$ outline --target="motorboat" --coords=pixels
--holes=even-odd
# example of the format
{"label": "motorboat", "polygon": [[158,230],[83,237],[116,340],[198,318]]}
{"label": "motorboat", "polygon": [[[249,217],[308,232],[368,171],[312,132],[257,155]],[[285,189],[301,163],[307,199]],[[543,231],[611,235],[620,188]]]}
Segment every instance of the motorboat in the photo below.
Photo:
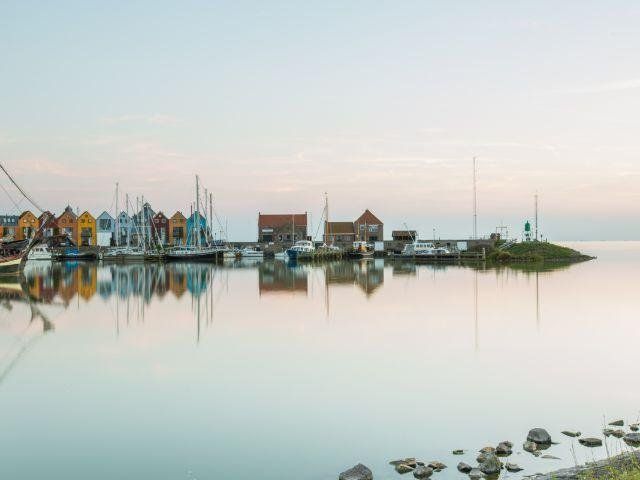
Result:
{"label": "motorboat", "polygon": [[412,243],[405,245],[401,254],[399,255],[402,257],[420,258],[427,257],[433,257],[443,255],[448,255],[451,253],[446,247],[436,246],[431,242],[415,241]]}
{"label": "motorboat", "polygon": [[38,244],[32,248],[29,252],[27,256],[27,260],[31,261],[32,260],[48,260],[48,261],[52,260],[53,256],[52,252],[51,252],[46,244]]}
{"label": "motorboat", "polygon": [[351,258],[373,258],[374,250],[372,245],[364,241],[354,241],[353,244],[353,250],[348,253]]}
{"label": "motorboat", "polygon": [[296,260],[306,258],[311,258],[315,251],[315,247],[312,241],[306,240],[301,240],[296,242],[293,246],[286,250],[286,254],[289,260]]}
{"label": "motorboat", "polygon": [[97,258],[97,254],[93,251],[81,251],[76,247],[68,247],[63,250],[55,255],[55,258],[61,260],[94,260]]}
{"label": "motorboat", "polygon": [[241,250],[240,251],[240,256],[243,258],[263,258],[264,256],[264,252],[255,248],[247,247],[246,247]]}
{"label": "motorboat", "polygon": [[239,251],[235,249],[231,249],[227,247],[225,247],[222,251],[222,255],[223,259],[227,259],[228,260],[237,258],[239,254]]}

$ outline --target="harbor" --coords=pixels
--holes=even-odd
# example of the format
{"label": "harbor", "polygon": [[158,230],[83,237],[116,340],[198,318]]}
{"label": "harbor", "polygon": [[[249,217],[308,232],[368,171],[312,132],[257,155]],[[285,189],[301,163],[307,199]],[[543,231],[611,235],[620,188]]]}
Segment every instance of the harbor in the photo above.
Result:
{"label": "harbor", "polygon": [[[518,240],[502,237],[498,230],[485,237],[478,236],[476,227],[472,237],[465,239],[441,239],[421,240],[416,230],[392,230],[390,239],[385,239],[385,224],[369,208],[353,221],[330,221],[328,195],[324,194],[324,206],[320,221],[314,226],[308,213],[269,214],[258,212],[257,240],[235,242],[229,238],[227,221],[223,226],[218,212],[214,209],[212,192],[202,188],[200,178],[195,175],[195,197],[188,216],[178,210],[169,216],[162,211],[156,211],[143,195],[135,198],[135,205],[129,194],[121,194],[119,183],[115,185],[113,212],[104,211],[98,215],[68,206],[58,216],[32,202],[41,214],[27,210],[15,215],[0,215],[0,252],[16,255],[22,251],[31,260],[75,260],[123,263],[138,262],[172,262],[181,261],[214,262],[245,258],[269,258],[297,262],[319,262],[346,259],[386,258],[401,261],[458,263],[484,261],[492,255],[504,262],[510,255],[494,255],[517,244]],[[535,238],[531,238],[531,225],[528,221],[524,227],[523,242],[539,242],[536,223]]]}

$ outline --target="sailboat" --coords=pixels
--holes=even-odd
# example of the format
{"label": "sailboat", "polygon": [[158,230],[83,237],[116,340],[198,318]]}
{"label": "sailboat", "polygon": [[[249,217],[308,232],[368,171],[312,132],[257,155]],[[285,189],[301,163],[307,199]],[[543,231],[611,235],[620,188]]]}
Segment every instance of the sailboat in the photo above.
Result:
{"label": "sailboat", "polygon": [[196,207],[194,221],[194,226],[191,233],[192,237],[192,242],[196,245],[177,246],[166,251],[165,258],[169,261],[209,261],[217,259],[220,254],[220,247],[216,246],[201,245],[201,240],[200,209],[200,189],[199,178],[196,174]]}
{"label": "sailboat", "polygon": [[[27,259],[29,252],[33,248],[40,238],[42,233],[43,227],[47,222],[43,221],[39,228],[30,239],[21,241],[4,243],[0,244],[0,275],[15,275],[21,272]],[[44,212],[25,192],[15,181],[2,164],[0,162],[0,168],[5,174],[20,193],[26,199],[35,207],[42,212]]]}

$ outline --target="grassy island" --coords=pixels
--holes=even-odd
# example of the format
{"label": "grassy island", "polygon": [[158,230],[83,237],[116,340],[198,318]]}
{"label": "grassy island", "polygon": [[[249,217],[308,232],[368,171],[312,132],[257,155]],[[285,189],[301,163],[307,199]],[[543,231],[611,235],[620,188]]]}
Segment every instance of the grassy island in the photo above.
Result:
{"label": "grassy island", "polygon": [[488,260],[498,263],[525,262],[576,262],[590,260],[594,258],[573,249],[547,242],[532,241],[517,243],[506,248],[500,248],[500,245],[486,256]]}

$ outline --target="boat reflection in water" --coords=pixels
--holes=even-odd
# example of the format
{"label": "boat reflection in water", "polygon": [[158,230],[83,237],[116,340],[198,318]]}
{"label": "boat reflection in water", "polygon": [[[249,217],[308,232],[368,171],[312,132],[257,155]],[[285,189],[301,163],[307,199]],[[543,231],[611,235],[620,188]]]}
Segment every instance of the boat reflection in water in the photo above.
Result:
{"label": "boat reflection in water", "polygon": [[48,303],[53,303],[45,297],[41,297],[36,293],[38,289],[34,289],[32,284],[30,286],[23,275],[0,278],[0,329],[4,334],[8,331],[12,335],[0,335],[0,350],[3,354],[0,358],[0,385],[21,360],[21,359],[42,336],[54,330],[54,324],[41,307]]}
{"label": "boat reflection in water", "polygon": [[257,274],[259,295],[286,292],[308,294],[312,276],[317,283],[338,287],[356,285],[369,297],[384,284],[384,260],[369,261],[337,261],[314,265],[299,265],[276,261],[239,261],[227,264],[185,263],[174,263],[164,264],[146,263],[118,264],[91,262],[30,262],[25,266],[24,277],[25,285],[31,295],[48,302],[58,301],[61,306],[70,306],[76,298],[88,301],[97,295],[106,301],[116,294],[119,298],[140,297],[147,304],[155,297],[160,299],[169,294],[179,299],[186,293],[195,298],[205,294],[216,276],[228,270],[254,270]]}

